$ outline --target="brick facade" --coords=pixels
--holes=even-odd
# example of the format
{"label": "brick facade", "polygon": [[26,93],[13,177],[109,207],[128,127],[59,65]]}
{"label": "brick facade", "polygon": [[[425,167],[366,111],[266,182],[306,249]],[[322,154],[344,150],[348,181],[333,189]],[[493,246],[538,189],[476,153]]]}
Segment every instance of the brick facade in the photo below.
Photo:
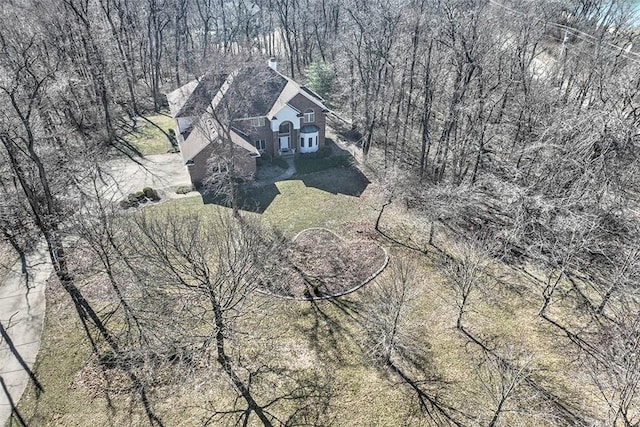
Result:
{"label": "brick facade", "polygon": [[[315,124],[319,129],[318,134],[318,148],[324,146],[325,140],[325,134],[326,118],[325,114],[322,110],[322,108],[302,94],[298,94],[288,103],[303,113],[308,109],[312,109],[315,114],[315,121],[310,123],[304,123],[304,117],[300,118],[301,127],[308,124]],[[296,139],[296,144],[299,152],[299,133]]]}
{"label": "brick facade", "polygon": [[236,175],[247,180],[252,180],[256,172],[256,160],[244,150],[238,147],[234,147],[232,156],[228,149],[224,149],[223,144],[212,143],[207,146],[199,153],[194,158],[192,164],[188,164],[187,166],[193,185],[199,188],[205,184],[205,180],[212,168],[210,161],[213,158],[218,158],[223,163],[233,161]]}
{"label": "brick facade", "polygon": [[[288,104],[300,111],[301,111],[298,124],[300,128],[306,125],[314,125],[318,127],[318,148],[324,146],[325,140],[325,133],[326,117],[321,107],[320,107],[302,94],[297,94]],[[279,136],[277,131],[272,131],[269,122],[269,120],[265,119],[265,126],[257,127],[251,125],[251,120],[243,119],[234,122],[234,126],[242,131],[249,136],[250,141],[254,144],[258,140],[265,140],[265,154],[275,157],[279,155]],[[300,130],[292,128],[290,136],[291,140],[289,145],[294,148],[296,153],[300,152]],[[305,123],[303,113],[310,109],[314,111],[315,119],[313,122]]]}
{"label": "brick facade", "polygon": [[[178,124],[177,136],[184,163],[188,169],[194,185],[199,186],[205,184],[208,173],[216,173],[219,167],[208,160],[216,157],[218,165],[234,165],[239,176],[252,180],[256,171],[256,157],[261,154],[267,157],[280,155],[278,126],[287,121],[291,121],[289,148],[297,154],[301,152],[313,152],[325,145],[325,130],[326,120],[322,101],[311,92],[276,71],[273,67],[244,67],[229,73],[210,72],[166,95],[172,113]],[[228,103],[243,102],[241,110],[236,117],[242,117],[232,122],[231,143],[235,148],[227,144],[218,144],[220,132],[211,124],[212,120],[202,116],[210,108],[216,109],[224,97]],[[306,122],[304,112],[313,109],[313,120]],[[264,118],[264,125],[259,127],[256,118]],[[264,146],[255,146],[258,140],[264,140]],[[301,132],[305,138],[305,144],[301,146]]]}

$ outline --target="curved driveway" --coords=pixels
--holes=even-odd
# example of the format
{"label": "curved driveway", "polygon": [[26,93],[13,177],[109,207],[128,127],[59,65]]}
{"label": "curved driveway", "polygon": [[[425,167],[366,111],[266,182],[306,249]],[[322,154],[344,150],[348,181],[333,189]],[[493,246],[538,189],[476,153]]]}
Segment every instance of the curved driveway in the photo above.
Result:
{"label": "curved driveway", "polygon": [[[46,245],[43,240],[34,251],[27,256],[28,280],[22,273],[22,264],[18,260],[12,267],[0,287],[0,426],[4,426],[11,415],[13,406],[17,404],[30,380],[30,374],[39,349],[45,314],[45,293],[46,283],[52,271]],[[147,156],[138,164],[128,159],[111,160],[106,166],[106,177],[105,196],[117,201],[124,197],[129,193],[139,191],[148,186],[168,195],[172,195],[171,187],[191,185],[187,171],[182,162],[180,154],[174,153]]]}

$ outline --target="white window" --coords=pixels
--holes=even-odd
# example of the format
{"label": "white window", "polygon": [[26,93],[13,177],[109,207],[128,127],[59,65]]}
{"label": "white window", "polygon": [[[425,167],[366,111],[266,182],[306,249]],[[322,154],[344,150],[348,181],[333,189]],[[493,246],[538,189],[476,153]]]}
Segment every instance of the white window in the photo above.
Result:
{"label": "white window", "polygon": [[215,174],[223,174],[228,173],[228,165],[225,163],[214,163],[212,169],[212,173]]}
{"label": "white window", "polygon": [[260,151],[264,151],[266,147],[266,141],[263,139],[259,139],[261,140],[256,140],[254,143],[255,147]]}
{"label": "white window", "polygon": [[304,113],[304,123],[310,123],[315,122],[315,113],[313,109],[306,109]]}
{"label": "white window", "polygon": [[305,138],[303,137],[300,138],[301,146],[303,149],[305,145]]}
{"label": "white window", "polygon": [[250,119],[250,123],[252,127],[261,127],[265,126],[265,117],[257,117],[259,118],[254,118]]}
{"label": "white window", "polygon": [[282,135],[286,135],[290,134],[291,130],[290,129],[291,122],[287,121],[284,122],[279,125],[279,134]]}

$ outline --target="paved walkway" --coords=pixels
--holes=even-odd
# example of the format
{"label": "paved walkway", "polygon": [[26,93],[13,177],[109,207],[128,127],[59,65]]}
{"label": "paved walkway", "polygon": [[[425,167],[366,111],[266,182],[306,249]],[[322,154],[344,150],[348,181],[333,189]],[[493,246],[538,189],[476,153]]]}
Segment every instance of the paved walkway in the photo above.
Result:
{"label": "paved walkway", "polygon": [[287,161],[288,168],[278,175],[263,179],[257,179],[253,182],[244,185],[244,188],[257,188],[266,186],[271,185],[277,182],[289,179],[291,177],[296,173],[296,170],[294,160],[292,157],[284,159]]}
{"label": "paved walkway", "polygon": [[0,426],[4,425],[12,414],[12,402],[16,406],[29,381],[29,373],[33,367],[40,345],[40,339],[44,323],[45,307],[45,288],[46,282],[52,271],[46,244],[42,243],[27,257],[27,264],[29,275],[28,289],[25,277],[22,273],[22,266],[19,260],[12,267],[4,281],[0,286]]}

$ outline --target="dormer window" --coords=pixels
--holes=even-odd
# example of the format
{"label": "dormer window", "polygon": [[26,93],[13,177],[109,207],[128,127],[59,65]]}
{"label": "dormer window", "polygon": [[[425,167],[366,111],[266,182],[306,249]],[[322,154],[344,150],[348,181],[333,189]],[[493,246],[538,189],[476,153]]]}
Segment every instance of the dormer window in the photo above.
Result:
{"label": "dormer window", "polygon": [[308,109],[304,111],[304,123],[311,123],[315,122],[315,113],[313,109]]}

